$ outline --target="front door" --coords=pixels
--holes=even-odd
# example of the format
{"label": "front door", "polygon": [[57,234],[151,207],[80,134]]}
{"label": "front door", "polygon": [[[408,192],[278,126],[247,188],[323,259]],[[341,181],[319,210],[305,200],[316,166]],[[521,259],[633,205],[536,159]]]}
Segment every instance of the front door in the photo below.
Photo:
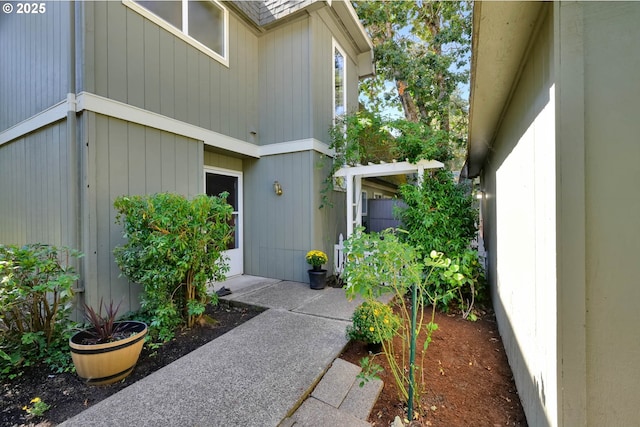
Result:
{"label": "front door", "polygon": [[234,233],[231,240],[228,245],[228,249],[225,253],[228,259],[230,269],[226,276],[229,277],[243,274],[243,250],[242,246],[243,238],[242,205],[242,172],[213,168],[205,167],[205,191],[208,196],[216,196],[225,191],[229,193],[227,201],[233,208],[233,213],[231,224],[234,228]]}

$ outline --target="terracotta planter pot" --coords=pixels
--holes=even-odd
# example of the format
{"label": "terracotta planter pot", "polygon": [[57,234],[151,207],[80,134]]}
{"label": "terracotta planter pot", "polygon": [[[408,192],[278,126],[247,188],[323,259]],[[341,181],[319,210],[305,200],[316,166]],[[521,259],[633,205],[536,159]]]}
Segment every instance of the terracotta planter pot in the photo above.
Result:
{"label": "terracotta planter pot", "polygon": [[69,341],[73,361],[78,375],[88,383],[94,385],[107,385],[122,380],[131,373],[139,357],[147,331],[147,326],[144,322],[132,321],[119,322],[126,323],[126,330],[134,333],[127,338],[109,343],[97,344],[81,344],[84,340],[92,336],[86,331],[81,331],[72,336]]}

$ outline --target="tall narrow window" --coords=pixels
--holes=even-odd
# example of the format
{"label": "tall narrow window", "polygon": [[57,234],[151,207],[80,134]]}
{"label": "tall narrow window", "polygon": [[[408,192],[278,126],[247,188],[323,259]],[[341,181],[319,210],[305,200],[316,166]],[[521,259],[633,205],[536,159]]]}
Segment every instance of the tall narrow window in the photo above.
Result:
{"label": "tall narrow window", "polygon": [[215,59],[228,65],[228,10],[216,0],[183,0],[161,1],[133,0],[123,0],[124,4],[192,45]]}
{"label": "tall narrow window", "polygon": [[334,118],[338,117],[346,113],[346,70],[345,55],[334,41],[334,74],[333,78],[334,88]]}

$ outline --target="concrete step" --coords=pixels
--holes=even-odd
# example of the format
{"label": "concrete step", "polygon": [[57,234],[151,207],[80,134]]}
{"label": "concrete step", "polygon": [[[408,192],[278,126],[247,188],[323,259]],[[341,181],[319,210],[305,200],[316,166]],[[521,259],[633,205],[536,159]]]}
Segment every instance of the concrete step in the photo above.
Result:
{"label": "concrete step", "polygon": [[303,403],[289,420],[285,420],[280,426],[303,427],[323,427],[332,426],[365,427],[370,427],[369,423],[346,412],[338,409],[326,403],[312,397],[310,397]]}
{"label": "concrete step", "polygon": [[341,359],[336,359],[315,388],[311,394],[292,416],[281,422],[280,427],[323,427],[327,425],[362,426],[369,426],[367,420],[383,386],[383,381],[377,380],[368,382],[362,387],[358,386],[360,382],[356,377],[361,371],[360,367]]}
{"label": "concrete step", "polygon": [[365,383],[363,387],[359,387],[359,381],[355,381],[344,400],[339,407],[340,410],[349,413],[354,416],[365,421],[368,419],[372,409],[383,387],[383,382],[380,380],[374,380]]}
{"label": "concrete step", "polygon": [[340,406],[351,389],[361,368],[342,359],[336,359],[332,365],[312,392],[311,396],[336,408]]}

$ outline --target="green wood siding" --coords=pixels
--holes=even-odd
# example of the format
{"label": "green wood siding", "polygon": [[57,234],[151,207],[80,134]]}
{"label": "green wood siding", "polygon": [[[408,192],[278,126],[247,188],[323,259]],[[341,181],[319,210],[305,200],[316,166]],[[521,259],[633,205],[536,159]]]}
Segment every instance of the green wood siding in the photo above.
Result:
{"label": "green wood siding", "polygon": [[151,194],[159,192],[175,192],[191,197],[203,192],[202,166],[203,162],[203,143],[197,141],[116,119],[89,113],[87,131],[84,136],[88,146],[86,156],[88,163],[88,187],[84,207],[86,224],[84,225],[87,274],[85,286],[87,302],[97,304],[101,298],[118,300],[124,296],[127,307],[122,307],[124,311],[137,308],[139,286],[127,283],[120,275],[112,253],[115,246],[124,243],[121,226],[115,224],[115,210],[112,202],[119,196],[129,194]]}
{"label": "green wood siding", "polygon": [[206,166],[227,169],[237,171],[243,171],[243,163],[242,159],[227,156],[207,150],[205,146],[204,157],[204,165]]}
{"label": "green wood siding", "polygon": [[308,27],[310,19],[304,18],[275,29],[261,37],[259,45],[260,81],[260,126],[259,137],[261,145],[297,140],[311,137],[311,125],[310,70],[310,52]]}
{"label": "green wood siding", "polygon": [[0,146],[0,219],[0,244],[22,244],[39,242],[60,245],[69,245],[68,236],[70,227],[69,202],[69,182],[67,174],[67,132],[66,123],[59,122],[7,144]]}
{"label": "green wood siding", "polygon": [[69,4],[65,2],[47,2],[45,14],[32,14],[0,13],[0,67],[0,131],[5,130],[61,101],[66,99],[69,46]]}
{"label": "green wood siding", "polygon": [[[245,273],[249,274],[303,282],[308,282],[307,271],[309,267],[305,260],[306,253],[313,248],[325,251],[330,256],[330,263],[324,267],[332,270],[333,244],[337,243],[339,233],[344,233],[344,193],[334,192],[334,207],[319,209],[323,182],[329,170],[328,159],[316,152],[304,152],[265,157],[259,160],[245,160],[244,180],[245,186],[244,202],[245,216]],[[283,194],[277,197],[273,190],[273,183],[276,179],[283,186]]]}
{"label": "green wood siding", "polygon": [[[246,160],[244,174],[245,192],[244,196],[245,222],[245,273],[290,280],[306,281],[306,265],[304,257],[312,243],[312,206],[311,199],[315,193],[312,192],[312,182],[313,160],[309,151],[279,156],[270,156],[257,160]],[[283,194],[277,197],[272,189],[274,180],[279,180],[283,188]]]}
{"label": "green wood siding", "polygon": [[86,79],[85,91],[142,108],[243,140],[250,140],[250,132],[256,130],[258,125],[258,39],[234,14],[229,15],[229,68],[222,64],[127,7],[120,2],[107,1],[85,2],[85,25],[94,29],[93,33],[87,34],[85,51],[87,62],[84,69],[96,71],[92,79]]}

